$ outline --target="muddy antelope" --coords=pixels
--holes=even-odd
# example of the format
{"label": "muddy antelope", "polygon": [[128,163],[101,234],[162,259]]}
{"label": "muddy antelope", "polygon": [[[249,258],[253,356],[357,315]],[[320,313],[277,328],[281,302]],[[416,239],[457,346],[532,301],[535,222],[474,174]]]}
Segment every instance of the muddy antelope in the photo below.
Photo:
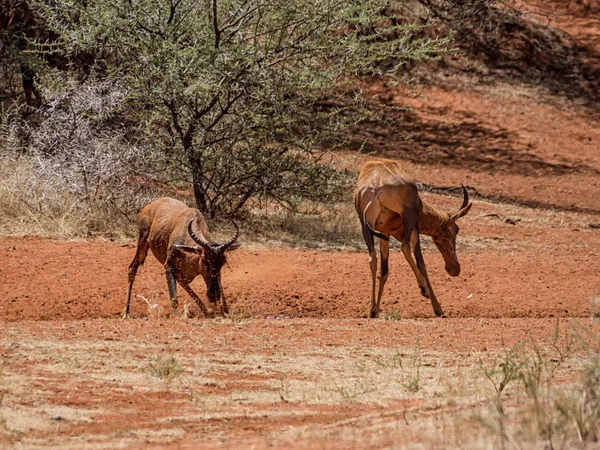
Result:
{"label": "muddy antelope", "polygon": [[201,273],[207,287],[207,299],[216,306],[220,299],[222,316],[229,312],[222,290],[221,281],[221,269],[226,262],[226,254],[240,247],[241,244],[236,242],[239,235],[239,228],[232,220],[235,230],[232,238],[221,244],[211,242],[206,222],[201,212],[177,200],[169,198],[161,198],[145,206],[140,213],[138,220],[139,237],[135,256],[129,267],[128,277],[129,281],[126,302],[122,317],[129,318],[132,287],[138,268],[145,260],[149,249],[165,268],[171,308],[177,310],[178,303],[176,291],[176,283],[180,284],[183,288],[195,301],[205,317],[211,315],[206,307],[189,285]]}
{"label": "muddy antelope", "polygon": [[[433,291],[428,276],[420,245],[420,234],[431,236],[436,246],[444,258],[446,272],[453,277],[460,275],[460,265],[456,255],[456,237],[459,231],[456,221],[468,213],[472,206],[466,190],[463,185],[463,204],[457,213],[448,213],[440,211],[420,198],[415,181],[403,171],[397,162],[390,160],[377,160],[365,163],[361,168],[354,193],[354,202],[361,223],[363,236],[369,250],[372,284],[370,318],[378,317],[382,295],[388,276],[389,237],[394,236],[401,244],[401,249],[416,277],[422,295],[431,300],[434,312],[438,316],[444,316],[442,308]],[[377,262],[374,237],[378,237],[380,241],[381,267],[377,297],[375,297]]]}

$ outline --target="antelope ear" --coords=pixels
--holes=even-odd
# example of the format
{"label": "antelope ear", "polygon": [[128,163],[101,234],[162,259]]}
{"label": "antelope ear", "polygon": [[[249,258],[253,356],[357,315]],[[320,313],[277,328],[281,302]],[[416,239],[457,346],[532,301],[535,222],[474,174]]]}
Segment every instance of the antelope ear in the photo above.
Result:
{"label": "antelope ear", "polygon": [[176,248],[179,250],[196,253],[202,253],[203,249],[199,246],[192,246],[175,244],[172,246]]}
{"label": "antelope ear", "polygon": [[469,212],[473,204],[474,203],[469,203],[466,207],[462,208],[459,212],[453,215],[450,219],[451,221],[455,221],[464,216]]}
{"label": "antelope ear", "polygon": [[242,246],[242,243],[235,243],[231,245],[230,245],[227,250],[228,252],[236,250]]}

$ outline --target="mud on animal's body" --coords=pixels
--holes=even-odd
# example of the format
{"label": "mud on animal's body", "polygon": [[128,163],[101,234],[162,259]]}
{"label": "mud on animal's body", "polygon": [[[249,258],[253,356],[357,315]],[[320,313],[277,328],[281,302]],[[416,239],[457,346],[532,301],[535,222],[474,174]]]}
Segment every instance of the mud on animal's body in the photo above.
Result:
{"label": "mud on animal's body", "polygon": [[171,309],[176,310],[178,306],[177,283],[192,297],[205,316],[211,315],[206,306],[189,285],[198,275],[202,275],[207,287],[207,299],[216,306],[220,303],[221,315],[229,313],[221,282],[221,269],[226,262],[226,254],[242,245],[236,242],[239,236],[239,229],[234,222],[235,231],[232,238],[222,244],[210,242],[210,236],[206,222],[200,210],[189,207],[182,202],[171,198],[161,198],[145,206],[140,213],[138,220],[139,236],[135,255],[129,267],[128,276],[128,286],[126,302],[122,317],[129,319],[132,288],[139,266],[143,264],[149,249],[165,269]]}
{"label": "mud on animal's body", "polygon": [[[438,316],[444,316],[443,310],[431,286],[420,246],[420,234],[430,235],[444,259],[446,272],[453,277],[460,275],[460,264],[456,255],[456,240],[459,230],[456,221],[468,213],[472,206],[469,202],[468,193],[463,185],[463,204],[457,213],[442,212],[420,198],[416,183],[396,162],[391,160],[378,160],[365,163],[361,168],[354,193],[354,202],[361,224],[363,237],[369,250],[372,281],[370,317],[378,317],[384,288],[388,277],[389,239],[391,235],[401,242],[401,250],[414,273],[422,295],[431,300],[434,313]],[[380,238],[381,269],[379,279],[379,288],[376,295],[377,273],[377,256],[375,250],[374,237]]]}

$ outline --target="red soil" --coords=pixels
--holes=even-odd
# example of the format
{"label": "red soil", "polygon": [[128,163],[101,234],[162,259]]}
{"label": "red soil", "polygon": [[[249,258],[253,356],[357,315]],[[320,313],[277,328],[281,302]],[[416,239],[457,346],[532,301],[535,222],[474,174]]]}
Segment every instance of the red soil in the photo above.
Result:
{"label": "red soil", "polygon": [[[547,218],[529,217],[515,225],[496,225],[500,220],[494,216],[484,217],[488,212],[498,210],[476,203],[472,221],[465,217],[459,238],[467,241],[459,251],[463,272],[455,279],[444,273],[442,257],[432,248],[424,252],[434,288],[449,318],[556,317],[589,317],[591,296],[600,292],[600,232],[582,225],[558,227],[556,218],[547,229],[537,223]],[[127,267],[135,252],[133,246],[107,242],[60,242],[37,238],[5,238],[0,241],[0,256],[4,262],[0,274],[0,317],[6,321],[117,318],[123,307],[127,281]],[[370,273],[366,252],[328,252],[308,250],[283,250],[241,249],[230,256],[230,269],[224,268],[223,285],[233,311],[255,317],[273,317],[356,318],[366,317],[370,292]],[[404,318],[431,318],[433,313],[429,301],[420,296],[415,279],[399,251],[392,249],[390,274],[383,300],[383,312],[401,311]],[[168,301],[163,267],[150,255],[136,278],[132,312],[135,317],[148,315],[148,305],[138,294],[155,303]],[[206,288],[199,277],[192,285],[200,295]],[[180,288],[180,296],[189,303],[189,298]]]}

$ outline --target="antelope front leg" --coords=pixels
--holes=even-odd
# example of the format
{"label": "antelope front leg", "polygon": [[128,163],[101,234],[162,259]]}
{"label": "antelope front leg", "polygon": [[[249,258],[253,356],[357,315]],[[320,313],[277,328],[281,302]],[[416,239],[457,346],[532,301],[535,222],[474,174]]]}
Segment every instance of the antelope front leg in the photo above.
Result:
{"label": "antelope front leg", "polygon": [[180,280],[177,280],[179,283],[194,300],[206,318],[207,317],[212,317],[212,315],[201,300],[187,283],[179,279]]}
{"label": "antelope front leg", "polygon": [[401,250],[414,273],[421,291],[421,294],[427,298],[430,298],[430,292],[427,281],[417,266],[414,257],[413,259],[412,248],[416,249],[417,244],[419,241],[419,236],[414,230],[411,234],[410,239],[402,242]]}
{"label": "antelope front leg", "polygon": [[[226,315],[229,315],[229,311],[225,296],[223,291],[221,287],[220,295],[221,299],[220,298],[221,304],[221,313],[222,317],[226,317]],[[221,280],[221,276],[219,273],[219,286],[221,286],[222,286]]]}
{"label": "antelope front leg", "polygon": [[423,256],[421,250],[420,243],[420,239],[415,247],[415,255],[417,266],[419,270],[423,276],[427,284],[429,291],[429,298],[432,304],[433,309],[436,316],[440,317],[444,317],[445,315],[439,301],[438,301],[430,283]]}
{"label": "antelope front leg", "polygon": [[222,316],[224,317],[227,315],[229,315],[229,311],[227,303],[224,295],[222,293],[221,295],[221,302],[222,302],[221,306]]}
{"label": "antelope front leg", "polygon": [[227,316],[229,315],[229,311],[228,306],[226,302],[225,297],[222,297],[222,313],[223,317]]}
{"label": "antelope front leg", "polygon": [[176,275],[174,267],[167,267],[165,272],[166,274],[171,309],[177,309],[178,305],[178,302],[176,290]]}
{"label": "antelope front leg", "polygon": [[431,296],[428,284],[417,266],[415,261],[412,255],[410,247],[403,244],[401,249],[406,259],[414,273],[421,291],[421,293],[424,297],[429,298]]}

